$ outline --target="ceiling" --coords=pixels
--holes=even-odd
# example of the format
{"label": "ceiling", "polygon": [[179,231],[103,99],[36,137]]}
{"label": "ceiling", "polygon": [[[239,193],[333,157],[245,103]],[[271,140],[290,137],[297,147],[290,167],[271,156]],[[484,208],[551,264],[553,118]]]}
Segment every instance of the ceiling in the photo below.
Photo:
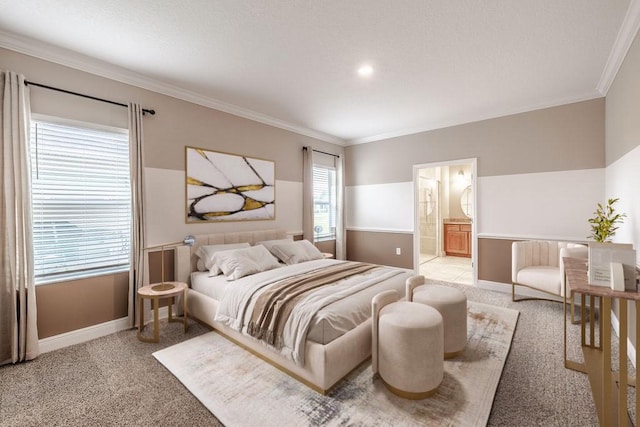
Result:
{"label": "ceiling", "polygon": [[[638,0],[520,0],[514,1],[438,0],[270,0],[135,0],[55,0],[0,0],[0,46],[37,56],[294,131],[344,145],[358,143],[604,96],[638,28]],[[374,68],[372,76],[363,78],[355,71],[365,63]]]}

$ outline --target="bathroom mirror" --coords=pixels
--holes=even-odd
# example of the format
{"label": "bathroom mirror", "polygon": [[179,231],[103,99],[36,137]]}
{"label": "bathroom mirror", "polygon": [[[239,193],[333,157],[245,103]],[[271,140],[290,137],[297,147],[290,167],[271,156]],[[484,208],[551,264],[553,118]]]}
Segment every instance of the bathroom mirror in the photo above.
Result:
{"label": "bathroom mirror", "polygon": [[473,200],[472,187],[468,186],[461,192],[461,207],[463,212],[468,218],[473,219]]}

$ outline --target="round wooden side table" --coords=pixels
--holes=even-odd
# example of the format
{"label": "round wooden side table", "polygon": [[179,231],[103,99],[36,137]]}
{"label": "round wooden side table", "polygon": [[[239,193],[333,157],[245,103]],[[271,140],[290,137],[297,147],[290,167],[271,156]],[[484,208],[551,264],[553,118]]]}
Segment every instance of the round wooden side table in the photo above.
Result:
{"label": "round wooden side table", "polygon": [[[137,293],[138,297],[139,321],[137,335],[138,339],[144,342],[150,342],[155,343],[159,342],[159,317],[158,313],[159,307],[159,300],[164,299],[170,299],[168,307],[168,322],[178,322],[182,321],[184,326],[184,331],[186,334],[188,328],[187,319],[187,284],[182,282],[165,282],[163,283],[150,284],[139,289]],[[144,328],[144,299],[152,300],[154,316],[154,331],[153,338],[143,336],[142,332]],[[173,298],[181,295],[183,298],[183,316],[180,318],[174,318],[172,313],[173,311]]]}

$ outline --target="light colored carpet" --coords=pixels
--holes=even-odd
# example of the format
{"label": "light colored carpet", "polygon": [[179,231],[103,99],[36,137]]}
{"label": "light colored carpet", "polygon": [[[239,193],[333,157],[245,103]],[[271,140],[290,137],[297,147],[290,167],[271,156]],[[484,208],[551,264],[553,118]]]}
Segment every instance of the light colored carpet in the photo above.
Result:
{"label": "light colored carpet", "polygon": [[360,366],[326,396],[320,395],[257,357],[233,344],[215,332],[209,333],[154,353],[155,357],[164,365],[227,427],[256,426],[335,426],[348,425],[371,426],[389,425],[418,426],[484,426],[488,420],[494,396],[511,343],[518,316],[515,310],[477,303],[468,302],[468,343],[462,356],[445,362],[445,376],[436,394],[431,398],[415,401],[399,398],[390,393],[379,378],[373,379],[369,362]]}
{"label": "light colored carpet", "polygon": [[[156,344],[139,342],[135,330],[126,330],[87,342],[45,354],[30,362],[0,366],[0,427],[42,426],[221,426],[218,420],[165,368],[151,355],[158,350],[209,332],[207,328],[192,321],[185,336],[181,324],[161,321],[160,342]],[[497,389],[488,423],[488,427],[536,427],[597,426],[598,422],[587,375],[563,368],[562,352],[562,304],[543,301],[512,302],[510,294],[487,291],[469,286],[450,284],[462,290],[469,300],[518,310],[520,314],[509,354]],[[569,325],[569,349],[572,359],[581,359],[579,325]],[[630,388],[630,394],[635,395],[635,389]]]}

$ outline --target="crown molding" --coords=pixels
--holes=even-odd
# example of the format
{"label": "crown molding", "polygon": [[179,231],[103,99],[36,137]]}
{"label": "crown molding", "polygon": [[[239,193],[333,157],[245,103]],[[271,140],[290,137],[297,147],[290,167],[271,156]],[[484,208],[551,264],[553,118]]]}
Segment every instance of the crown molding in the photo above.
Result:
{"label": "crown molding", "polygon": [[308,128],[300,126],[187,90],[99,60],[62,48],[53,46],[46,43],[0,30],[0,47],[76,69],[172,97],[306,136],[342,146],[356,145],[454,126],[567,104],[595,99],[606,95],[640,26],[640,0],[631,0],[630,4],[602,75],[596,91],[574,97],[563,98],[550,102],[509,109],[505,109],[477,115],[472,114],[449,120],[418,127],[353,139],[344,139]]}
{"label": "crown molding", "polygon": [[341,138],[271,117],[267,115],[231,104],[187,90],[99,60],[62,48],[50,45],[46,43],[0,30],[0,47],[76,69],[120,82],[210,108],[282,129],[338,145],[345,146],[345,141]]}
{"label": "crown molding", "polygon": [[603,96],[606,96],[631,46],[640,27],[640,0],[631,0],[627,11],[611,51],[600,78],[597,89]]}
{"label": "crown molding", "polygon": [[362,138],[347,140],[345,142],[347,146],[367,143],[434,130],[502,117],[518,114],[575,103],[586,101],[604,97],[601,93],[595,90],[579,96],[561,98],[548,102],[519,107],[496,110],[483,114],[471,114],[459,117],[455,119],[435,123],[421,127],[406,129]]}

